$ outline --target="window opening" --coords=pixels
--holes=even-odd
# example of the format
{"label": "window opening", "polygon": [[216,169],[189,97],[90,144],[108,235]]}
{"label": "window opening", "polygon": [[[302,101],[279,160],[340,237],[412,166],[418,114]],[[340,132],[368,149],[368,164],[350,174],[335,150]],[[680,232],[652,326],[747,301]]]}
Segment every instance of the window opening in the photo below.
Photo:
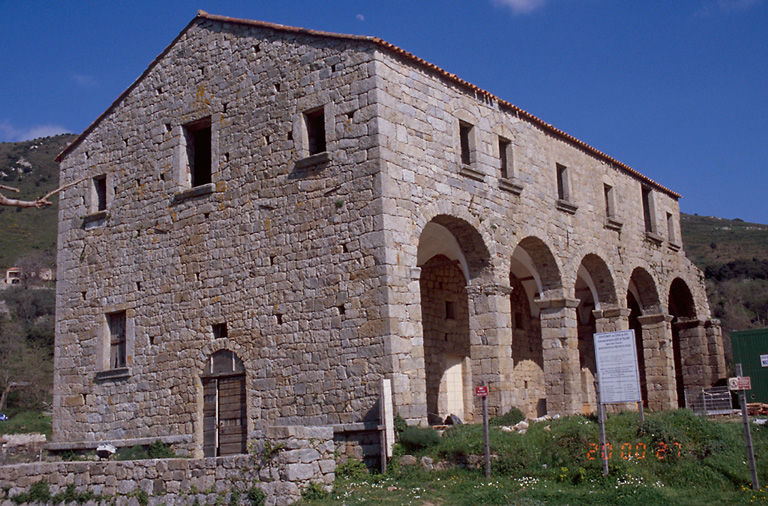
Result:
{"label": "window opening", "polygon": [[667,212],[666,215],[667,228],[668,234],[668,241],[674,243],[676,239],[675,235],[674,224],[674,219],[672,213]]}
{"label": "window opening", "polygon": [[100,175],[93,178],[94,202],[95,211],[101,211],[106,210],[107,206],[106,175]]}
{"label": "window opening", "polygon": [[216,339],[224,338],[228,337],[227,327],[227,323],[212,324],[213,337]]}
{"label": "window opening", "polygon": [[568,182],[567,171],[567,167],[560,164],[556,164],[557,176],[557,183],[558,199],[566,201],[570,201],[570,196]]}
{"label": "window opening", "polygon": [[110,358],[109,367],[114,369],[126,367],[126,311],[113,312],[107,315],[110,344]]}
{"label": "window opening", "polygon": [[448,320],[455,320],[456,318],[455,305],[454,301],[445,301],[445,319]]}
{"label": "window opening", "polygon": [[473,126],[470,124],[460,121],[459,124],[460,141],[461,159],[461,163],[465,165],[471,165],[470,146],[470,137]]}
{"label": "window opening", "polygon": [[187,158],[189,166],[190,182],[192,187],[200,186],[211,183],[211,119],[209,117],[204,119],[184,126],[184,130],[187,142]]}
{"label": "window opening", "polygon": [[501,171],[501,177],[509,179],[513,176],[512,163],[512,145],[511,141],[502,137],[498,137],[498,143]]}
{"label": "window opening", "polygon": [[326,151],[326,142],[324,118],[324,111],[322,107],[305,113],[304,116],[308,138],[308,147],[310,156],[316,154]]}
{"label": "window opening", "polygon": [[642,187],[642,197],[643,213],[646,233],[647,232],[653,233],[655,228],[653,221],[652,203],[651,188]]}
{"label": "window opening", "polygon": [[607,184],[604,184],[605,212],[607,217],[615,217],[615,208],[613,191],[613,187]]}

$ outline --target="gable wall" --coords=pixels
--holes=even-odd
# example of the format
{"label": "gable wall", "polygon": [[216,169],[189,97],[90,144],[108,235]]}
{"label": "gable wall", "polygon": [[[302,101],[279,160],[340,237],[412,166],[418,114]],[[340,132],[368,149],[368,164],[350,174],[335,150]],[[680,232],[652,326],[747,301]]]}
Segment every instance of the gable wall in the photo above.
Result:
{"label": "gable wall", "polygon": [[[249,438],[271,423],[331,424],[359,421],[372,406],[380,371],[380,286],[377,251],[376,154],[371,54],[351,49],[347,43],[202,20],[192,26],[135,87],[61,163],[61,184],[106,173],[109,197],[108,218],[85,225],[90,179],[62,193],[60,202],[54,436],[55,441],[117,440],[180,435],[190,448],[200,447],[201,375],[207,355],[221,348],[234,349],[245,363],[247,372]],[[212,119],[213,192],[178,202],[182,124],[208,116]],[[103,367],[105,312],[127,310],[129,377],[99,381],[96,375]],[[301,145],[301,112],[325,104],[329,163],[304,169],[295,168]],[[213,339],[211,324],[227,322],[228,338]]]}

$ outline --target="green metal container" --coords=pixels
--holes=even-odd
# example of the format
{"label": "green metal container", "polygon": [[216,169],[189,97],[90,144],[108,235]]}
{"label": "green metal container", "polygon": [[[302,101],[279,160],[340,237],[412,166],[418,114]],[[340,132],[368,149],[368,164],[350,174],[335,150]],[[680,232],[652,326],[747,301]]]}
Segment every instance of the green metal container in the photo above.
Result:
{"label": "green metal container", "polygon": [[734,364],[742,363],[742,376],[750,376],[752,389],[746,392],[747,402],[757,402],[768,403],[768,328],[730,332]]}

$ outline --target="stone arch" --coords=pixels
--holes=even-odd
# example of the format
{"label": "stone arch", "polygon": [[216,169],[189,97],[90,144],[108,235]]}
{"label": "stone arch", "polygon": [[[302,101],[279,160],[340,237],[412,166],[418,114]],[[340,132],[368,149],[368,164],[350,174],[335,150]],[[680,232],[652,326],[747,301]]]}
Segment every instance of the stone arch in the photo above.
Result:
{"label": "stone arch", "polygon": [[203,455],[209,457],[246,453],[247,431],[246,369],[242,360],[232,349],[220,348],[208,356],[200,375],[202,395],[201,408]]}
{"label": "stone arch", "polygon": [[596,395],[594,387],[594,379],[596,371],[596,365],[593,340],[593,335],[597,330],[595,318],[593,311],[617,307],[617,296],[612,275],[606,263],[597,254],[589,253],[581,261],[578,268],[574,285],[574,296],[579,301],[576,309],[577,323],[578,347],[582,402],[582,412],[593,412],[597,406]]}
{"label": "stone arch", "polygon": [[468,286],[480,279],[484,279],[491,273],[489,252],[485,242],[476,228],[463,219],[443,214],[438,214],[424,225],[418,242],[417,264],[420,269],[419,281],[424,360],[424,375],[427,415],[428,423],[441,424],[447,416],[452,414],[464,419],[473,418],[473,405],[471,393],[472,375]]}
{"label": "stone arch", "polygon": [[536,299],[562,293],[560,271],[550,250],[543,241],[530,235],[518,243],[510,260],[510,272],[509,277],[511,290],[510,301],[512,336],[513,386],[513,403],[521,409],[529,416],[540,416],[546,414],[546,383],[545,379],[541,325]]}
{"label": "stone arch", "polygon": [[[628,318],[629,328],[634,331],[638,361],[641,395],[644,405],[648,406],[648,377],[645,358],[646,352],[646,337],[640,319],[642,315],[661,314],[661,305],[655,281],[649,273],[643,267],[636,267],[632,272],[627,288],[626,301],[626,306],[630,311]],[[652,349],[660,348],[660,343],[653,343]]]}
{"label": "stone arch", "polygon": [[697,331],[696,308],[692,294],[685,281],[678,277],[671,282],[668,294],[668,312],[672,317],[672,341],[675,375],[675,383],[679,408],[685,406],[685,389],[693,383],[693,379],[696,375],[696,362],[701,358],[697,356]]}

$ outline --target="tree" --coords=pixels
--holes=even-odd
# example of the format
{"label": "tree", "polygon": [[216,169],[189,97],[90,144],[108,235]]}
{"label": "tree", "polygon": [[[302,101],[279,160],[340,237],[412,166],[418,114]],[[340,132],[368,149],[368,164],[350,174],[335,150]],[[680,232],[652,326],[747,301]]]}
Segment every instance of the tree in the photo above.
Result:
{"label": "tree", "polygon": [[[79,183],[87,178],[84,177],[55,189],[34,201],[11,199],[0,193],[0,206],[20,207],[19,208],[27,207],[44,208],[53,204],[48,199],[63,190]],[[10,191],[18,193],[19,189],[10,186],[0,185],[0,190]]]}
{"label": "tree", "polygon": [[30,345],[25,337],[21,325],[4,317],[0,317],[0,410],[4,410],[10,393],[13,389],[26,388],[28,393],[25,404],[39,403],[48,397],[51,383],[51,374],[50,359],[43,359],[42,355],[46,355],[47,351],[39,347]]}

